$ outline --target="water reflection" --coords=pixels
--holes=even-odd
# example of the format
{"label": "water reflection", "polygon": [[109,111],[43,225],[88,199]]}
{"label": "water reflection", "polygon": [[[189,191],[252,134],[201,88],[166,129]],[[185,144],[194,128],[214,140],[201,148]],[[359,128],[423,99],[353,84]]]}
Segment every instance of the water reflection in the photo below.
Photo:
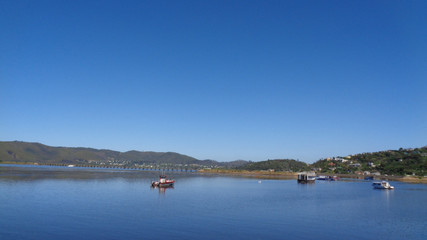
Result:
{"label": "water reflection", "polygon": [[[118,178],[124,179],[127,181],[139,181],[142,179],[152,179],[158,177],[158,173],[154,171],[130,170],[104,169],[82,168],[59,167],[43,166],[27,166],[21,167],[1,165],[0,163],[0,180],[21,181],[48,180],[70,180],[77,181],[98,180]],[[176,172],[174,175],[178,178],[190,178],[198,175],[197,173],[191,172]]]}
{"label": "water reflection", "polygon": [[304,182],[297,182],[297,184],[298,188],[305,189],[311,189],[315,187],[315,183],[313,182],[306,183]]}
{"label": "water reflection", "polygon": [[174,189],[174,187],[172,186],[165,187],[151,186],[151,188],[152,190],[157,189],[158,189],[158,191],[160,195],[164,195],[166,192],[166,190],[170,190],[169,191]]}
{"label": "water reflection", "polygon": [[385,198],[385,205],[388,210],[390,207],[390,201],[393,195],[394,191],[395,190],[390,190],[384,189],[386,190],[382,190],[382,195],[384,200]]}

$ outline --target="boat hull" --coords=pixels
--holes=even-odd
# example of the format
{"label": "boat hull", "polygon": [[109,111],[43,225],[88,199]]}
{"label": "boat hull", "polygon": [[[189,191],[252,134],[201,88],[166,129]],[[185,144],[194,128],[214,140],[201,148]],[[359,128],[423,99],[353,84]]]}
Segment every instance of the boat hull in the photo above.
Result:
{"label": "boat hull", "polygon": [[154,182],[153,180],[152,185],[154,187],[173,187],[174,183],[174,181],[162,183],[160,182]]}
{"label": "boat hull", "polygon": [[298,179],[297,182],[300,183],[315,183],[315,180],[302,180]]}
{"label": "boat hull", "polygon": [[174,185],[174,183],[162,183],[158,184],[158,187],[170,187]]}
{"label": "boat hull", "polygon": [[383,187],[379,186],[381,187],[375,186],[373,187],[376,189],[394,189],[394,187],[392,186],[387,187]]}

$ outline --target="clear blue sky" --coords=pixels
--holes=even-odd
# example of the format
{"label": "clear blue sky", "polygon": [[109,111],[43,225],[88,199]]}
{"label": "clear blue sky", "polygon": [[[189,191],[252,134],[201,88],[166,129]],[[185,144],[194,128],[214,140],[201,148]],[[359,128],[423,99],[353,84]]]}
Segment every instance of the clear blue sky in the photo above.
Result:
{"label": "clear blue sky", "polygon": [[292,158],[311,163],[321,158],[405,147],[419,147],[427,145],[427,1],[146,1],[40,1],[0,0],[0,141],[16,140],[38,142],[53,146],[88,147],[117,150],[172,151],[203,159],[226,161],[240,159],[257,161],[278,158]]}

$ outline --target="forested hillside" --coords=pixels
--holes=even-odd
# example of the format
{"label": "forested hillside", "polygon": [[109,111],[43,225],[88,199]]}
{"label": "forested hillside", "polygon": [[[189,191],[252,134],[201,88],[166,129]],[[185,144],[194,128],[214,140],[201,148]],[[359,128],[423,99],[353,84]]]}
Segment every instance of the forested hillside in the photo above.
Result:
{"label": "forested hillside", "polygon": [[414,175],[423,176],[427,174],[427,147],[423,147],[421,148],[415,148],[383,151],[370,153],[364,153],[356,154],[344,157],[338,157],[320,160],[312,164],[311,166],[323,172],[340,173],[370,172],[377,172],[382,174],[395,175]]}
{"label": "forested hillside", "polygon": [[308,164],[303,162],[291,159],[277,159],[275,160],[270,160],[258,162],[253,162],[249,164],[239,167],[238,169],[254,171],[252,170],[264,170],[285,171],[289,171],[296,172],[308,170],[310,169]]}

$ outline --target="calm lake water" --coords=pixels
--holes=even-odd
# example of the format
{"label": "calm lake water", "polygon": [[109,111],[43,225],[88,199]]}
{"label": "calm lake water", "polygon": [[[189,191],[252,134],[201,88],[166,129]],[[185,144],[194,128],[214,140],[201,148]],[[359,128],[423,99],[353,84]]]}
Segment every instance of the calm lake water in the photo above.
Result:
{"label": "calm lake water", "polygon": [[359,181],[316,182],[315,184],[297,184],[296,180],[264,180],[218,176],[203,176],[196,173],[184,173],[172,172],[168,174],[176,180],[175,188],[162,191],[150,188],[150,181],[158,178],[158,172],[49,167],[19,167],[7,165],[0,165],[0,239],[195,239],[409,239],[427,239],[427,185],[391,182],[395,190],[372,190],[371,182]]}

